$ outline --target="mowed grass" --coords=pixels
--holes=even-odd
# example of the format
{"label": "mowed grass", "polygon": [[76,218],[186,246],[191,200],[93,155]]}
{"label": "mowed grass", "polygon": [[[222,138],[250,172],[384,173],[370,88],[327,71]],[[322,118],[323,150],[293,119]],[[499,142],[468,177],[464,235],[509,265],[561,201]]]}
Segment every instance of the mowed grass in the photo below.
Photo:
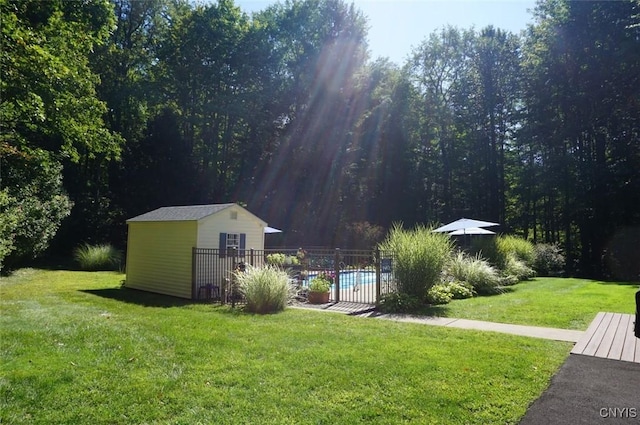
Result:
{"label": "mowed grass", "polygon": [[492,333],[443,328],[294,309],[278,314],[259,316],[224,307],[193,303],[118,287],[124,276],[108,272],[83,272],[24,270],[0,282],[0,422],[15,424],[207,424],[344,424],[359,423],[492,424],[518,423],[528,407],[545,389],[550,379],[569,353],[572,344]]}
{"label": "mowed grass", "polygon": [[580,330],[586,330],[598,311],[631,314],[635,312],[635,293],[640,287],[636,284],[617,282],[609,282],[572,278],[537,278],[507,288],[508,292],[499,295],[478,297],[461,300],[454,300],[450,304],[428,308],[422,313],[430,315],[480,320],[496,322]]}

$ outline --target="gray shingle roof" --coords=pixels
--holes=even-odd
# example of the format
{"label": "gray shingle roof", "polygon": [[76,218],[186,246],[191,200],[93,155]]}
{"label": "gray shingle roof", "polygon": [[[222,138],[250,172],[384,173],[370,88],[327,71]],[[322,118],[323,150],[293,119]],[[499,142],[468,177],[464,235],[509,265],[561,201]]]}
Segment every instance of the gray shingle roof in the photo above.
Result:
{"label": "gray shingle roof", "polygon": [[147,221],[151,222],[156,221],[189,221],[198,220],[235,205],[234,203],[228,203],[226,204],[196,205],[188,206],[163,207],[132,218],[126,221],[129,222],[136,222]]}

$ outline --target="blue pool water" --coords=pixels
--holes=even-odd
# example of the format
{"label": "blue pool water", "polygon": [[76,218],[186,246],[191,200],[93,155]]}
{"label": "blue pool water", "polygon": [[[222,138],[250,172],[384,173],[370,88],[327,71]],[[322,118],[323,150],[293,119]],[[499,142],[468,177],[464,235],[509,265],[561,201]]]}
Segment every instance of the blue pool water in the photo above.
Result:
{"label": "blue pool water", "polygon": [[[339,276],[340,284],[340,289],[346,289],[351,288],[357,285],[370,285],[375,284],[376,280],[376,275],[375,271],[352,270],[350,271],[341,271]],[[309,275],[309,283],[317,276],[317,273]]]}

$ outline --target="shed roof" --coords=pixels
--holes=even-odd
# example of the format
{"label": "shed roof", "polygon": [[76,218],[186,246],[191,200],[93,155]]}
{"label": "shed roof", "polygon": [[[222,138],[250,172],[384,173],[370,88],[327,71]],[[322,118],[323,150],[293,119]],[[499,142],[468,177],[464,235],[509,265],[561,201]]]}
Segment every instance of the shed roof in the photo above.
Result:
{"label": "shed roof", "polygon": [[[196,205],[186,206],[163,207],[132,218],[126,222],[154,222],[177,221],[196,221],[219,212],[230,207],[235,206],[244,210],[242,207],[234,203],[229,203],[225,204]],[[262,222],[259,218],[249,213],[258,220]]]}

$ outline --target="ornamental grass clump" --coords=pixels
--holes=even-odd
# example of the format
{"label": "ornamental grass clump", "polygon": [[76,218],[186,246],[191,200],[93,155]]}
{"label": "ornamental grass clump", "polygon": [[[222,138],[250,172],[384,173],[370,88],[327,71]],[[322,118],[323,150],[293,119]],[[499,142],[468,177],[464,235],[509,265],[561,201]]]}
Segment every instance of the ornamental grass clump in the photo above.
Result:
{"label": "ornamental grass clump", "polygon": [[238,291],[246,298],[246,311],[262,314],[272,313],[284,310],[284,309],[293,295],[293,289],[287,272],[273,265],[266,265],[261,267],[246,266],[245,271],[234,273]]}
{"label": "ornamental grass clump", "polygon": [[520,264],[513,264],[514,259],[519,261],[526,267],[530,269],[535,265],[536,255],[534,244],[524,238],[508,235],[501,235],[491,238],[480,238],[473,242],[473,251],[489,262],[492,265],[502,271],[505,275],[509,275],[508,267],[520,267]]}
{"label": "ornamental grass clump", "polygon": [[121,252],[109,244],[92,245],[84,244],[74,249],[73,255],[74,259],[82,270],[92,271],[105,270],[116,270],[120,269],[122,256]]}
{"label": "ornamental grass clump", "polygon": [[401,224],[396,223],[380,246],[381,250],[392,253],[395,267],[394,271],[398,284],[398,292],[426,302],[427,291],[434,285],[439,283],[443,268],[452,252],[452,241],[448,235],[441,233],[434,233],[431,228],[421,225],[417,225],[411,230],[403,229]]}
{"label": "ornamental grass clump", "polygon": [[515,277],[517,281],[524,281],[533,278],[536,274],[535,270],[530,267],[523,261],[518,258],[513,254],[508,255],[505,267],[503,271],[503,274],[508,277],[513,276]]}
{"label": "ornamental grass clump", "polygon": [[535,262],[535,249],[533,243],[523,238],[509,235],[502,235],[496,238],[497,247],[501,258],[501,265],[506,267],[507,263],[510,259],[509,257],[512,256],[523,262],[525,266],[530,268],[534,266]]}
{"label": "ornamental grass clump", "polygon": [[466,285],[471,286],[476,293],[492,293],[499,292],[499,288],[501,282],[498,270],[492,266],[478,255],[472,257],[460,252],[450,258],[446,268],[446,275],[453,281],[464,282]]}

